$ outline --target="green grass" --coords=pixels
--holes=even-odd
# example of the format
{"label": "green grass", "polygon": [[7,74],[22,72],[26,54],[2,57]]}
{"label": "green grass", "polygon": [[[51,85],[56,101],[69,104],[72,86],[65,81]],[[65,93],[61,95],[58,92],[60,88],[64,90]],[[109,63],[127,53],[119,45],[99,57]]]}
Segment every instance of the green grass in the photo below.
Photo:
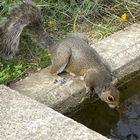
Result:
{"label": "green grass", "polygon": [[[42,8],[43,24],[46,29],[50,34],[51,37],[56,41],[61,39],[69,32],[78,31],[78,25],[82,23],[88,24],[94,31],[97,37],[102,38],[109,35],[125,26],[140,20],[140,2],[137,0],[76,0],[78,1],[72,0],[32,0]],[[6,84],[12,81],[19,79],[27,73],[36,71],[43,68],[48,66],[50,63],[50,56],[47,51],[47,50],[42,48],[37,44],[33,42],[27,32],[23,32],[21,37],[20,44],[20,49],[18,54],[11,60],[0,60],[0,83]],[[0,3],[0,19],[4,16],[10,8],[12,4],[19,2],[19,0],[2,0]],[[120,17],[123,13],[127,13],[127,19],[123,24],[120,20]]]}

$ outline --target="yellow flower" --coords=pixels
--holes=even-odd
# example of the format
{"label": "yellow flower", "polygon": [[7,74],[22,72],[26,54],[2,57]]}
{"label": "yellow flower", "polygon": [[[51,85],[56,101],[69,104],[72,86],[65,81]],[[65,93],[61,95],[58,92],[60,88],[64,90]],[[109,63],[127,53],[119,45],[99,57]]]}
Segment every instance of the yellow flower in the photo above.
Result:
{"label": "yellow flower", "polygon": [[121,20],[122,22],[126,21],[127,17],[126,13],[125,13],[121,15]]}
{"label": "yellow flower", "polygon": [[48,22],[49,25],[55,25],[56,23],[56,21],[52,19],[51,18]]}

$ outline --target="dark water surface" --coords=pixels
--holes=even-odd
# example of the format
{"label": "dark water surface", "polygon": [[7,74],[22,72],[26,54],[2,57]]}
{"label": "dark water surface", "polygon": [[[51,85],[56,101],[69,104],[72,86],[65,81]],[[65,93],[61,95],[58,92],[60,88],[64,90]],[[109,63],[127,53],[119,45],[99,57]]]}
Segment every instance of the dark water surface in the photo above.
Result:
{"label": "dark water surface", "polygon": [[113,109],[110,109],[107,105],[107,104],[100,101],[99,100],[94,103],[86,105],[81,109],[73,114],[71,117],[72,118],[77,121],[94,130],[114,140],[140,140],[140,77],[137,77],[137,78],[128,83],[122,87],[120,89],[121,95],[121,103],[124,109],[121,113]]}

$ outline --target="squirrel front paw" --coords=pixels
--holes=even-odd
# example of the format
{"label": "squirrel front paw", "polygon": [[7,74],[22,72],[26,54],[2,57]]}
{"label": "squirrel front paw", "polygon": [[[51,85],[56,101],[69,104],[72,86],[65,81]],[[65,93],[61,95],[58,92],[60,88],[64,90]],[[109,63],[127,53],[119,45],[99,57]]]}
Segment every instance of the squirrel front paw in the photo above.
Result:
{"label": "squirrel front paw", "polygon": [[89,87],[86,87],[86,95],[91,96],[89,97],[93,97],[95,94],[94,90]]}

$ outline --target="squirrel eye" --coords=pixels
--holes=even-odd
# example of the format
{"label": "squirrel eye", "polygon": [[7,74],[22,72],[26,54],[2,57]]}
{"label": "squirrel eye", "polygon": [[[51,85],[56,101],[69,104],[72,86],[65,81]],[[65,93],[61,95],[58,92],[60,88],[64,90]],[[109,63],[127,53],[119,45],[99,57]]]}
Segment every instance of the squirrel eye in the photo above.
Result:
{"label": "squirrel eye", "polygon": [[112,102],[113,100],[114,102],[114,97],[112,96],[108,96],[108,100]]}

